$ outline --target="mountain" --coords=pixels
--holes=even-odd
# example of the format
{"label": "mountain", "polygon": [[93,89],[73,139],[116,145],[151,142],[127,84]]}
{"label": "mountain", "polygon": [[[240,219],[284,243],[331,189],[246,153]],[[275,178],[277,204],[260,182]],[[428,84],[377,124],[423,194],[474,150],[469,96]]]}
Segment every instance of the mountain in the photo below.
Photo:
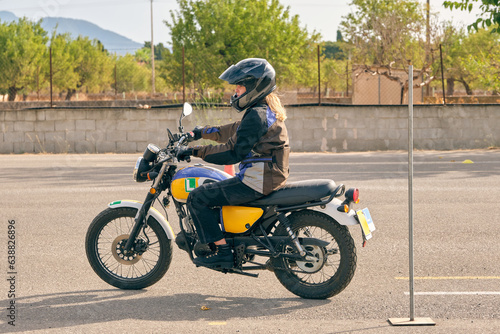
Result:
{"label": "mountain", "polygon": [[[47,17],[42,20],[42,28],[47,31],[50,36],[57,26],[57,33],[69,33],[74,38],[81,36],[86,36],[90,38],[99,40],[109,52],[113,54],[124,55],[127,53],[134,54],[136,50],[142,48],[143,44],[134,41],[117,33],[107,30],[101,28],[95,24],[85,20],[55,17]],[[17,21],[18,19],[15,14],[7,11],[0,11],[0,22],[6,22]]]}
{"label": "mountain", "polygon": [[9,22],[13,21],[17,21],[18,19],[15,14],[12,13],[7,11],[0,11],[0,20],[3,21]]}

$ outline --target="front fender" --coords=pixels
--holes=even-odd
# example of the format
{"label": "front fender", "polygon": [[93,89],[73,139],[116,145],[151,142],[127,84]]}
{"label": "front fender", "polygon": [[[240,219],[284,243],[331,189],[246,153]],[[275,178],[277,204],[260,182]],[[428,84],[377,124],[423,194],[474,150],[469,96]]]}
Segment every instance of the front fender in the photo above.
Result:
{"label": "front fender", "polygon": [[[148,213],[147,220],[151,216],[156,219],[161,226],[164,230],[168,238],[175,241],[175,234],[172,228],[168,222],[160,212],[153,207],[151,207]],[[108,205],[111,208],[129,207],[138,209],[139,211],[143,204],[143,203],[137,201],[129,200],[122,200],[113,202]]]}
{"label": "front fender", "polygon": [[325,205],[323,209],[322,206],[317,206],[310,208],[316,211],[321,212],[335,219],[338,223],[342,225],[349,226],[358,225],[359,223],[355,216],[356,215],[355,211],[351,209],[348,213],[340,212],[336,209],[343,203],[339,199],[335,198],[330,202]]}

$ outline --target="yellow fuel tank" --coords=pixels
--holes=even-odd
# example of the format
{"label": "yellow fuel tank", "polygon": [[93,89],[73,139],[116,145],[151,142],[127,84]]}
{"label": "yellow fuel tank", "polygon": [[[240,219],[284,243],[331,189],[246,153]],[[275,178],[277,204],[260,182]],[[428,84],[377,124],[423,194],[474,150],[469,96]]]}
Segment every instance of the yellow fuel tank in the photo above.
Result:
{"label": "yellow fuel tank", "polygon": [[242,233],[246,231],[261,217],[263,213],[262,209],[253,207],[235,206],[223,206],[222,209],[222,230],[231,233]]}
{"label": "yellow fuel tank", "polygon": [[201,164],[183,168],[177,171],[177,172],[172,179],[171,188],[172,195],[178,202],[186,203],[189,193],[199,186],[209,182],[216,182],[224,180],[231,177],[231,175],[217,169],[207,166],[201,165]]}

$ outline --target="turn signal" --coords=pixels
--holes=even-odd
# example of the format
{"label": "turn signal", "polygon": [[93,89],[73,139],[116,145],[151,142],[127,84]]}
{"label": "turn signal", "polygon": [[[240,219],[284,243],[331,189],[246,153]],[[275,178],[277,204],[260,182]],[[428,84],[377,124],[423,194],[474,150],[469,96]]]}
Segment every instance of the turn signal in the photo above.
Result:
{"label": "turn signal", "polygon": [[337,211],[341,212],[348,213],[350,209],[348,204],[347,204],[343,202],[344,203],[342,203],[337,207]]}
{"label": "turn signal", "polygon": [[156,193],[156,189],[155,188],[151,188],[150,191],[150,193],[154,195]]}

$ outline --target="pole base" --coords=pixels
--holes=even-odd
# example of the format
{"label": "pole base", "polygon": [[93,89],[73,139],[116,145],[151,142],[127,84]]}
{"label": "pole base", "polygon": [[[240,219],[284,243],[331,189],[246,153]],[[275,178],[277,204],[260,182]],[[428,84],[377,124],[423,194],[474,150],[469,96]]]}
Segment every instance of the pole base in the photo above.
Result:
{"label": "pole base", "polygon": [[412,320],[409,318],[389,318],[388,320],[391,325],[396,326],[433,326],[437,324],[430,318],[416,318]]}

